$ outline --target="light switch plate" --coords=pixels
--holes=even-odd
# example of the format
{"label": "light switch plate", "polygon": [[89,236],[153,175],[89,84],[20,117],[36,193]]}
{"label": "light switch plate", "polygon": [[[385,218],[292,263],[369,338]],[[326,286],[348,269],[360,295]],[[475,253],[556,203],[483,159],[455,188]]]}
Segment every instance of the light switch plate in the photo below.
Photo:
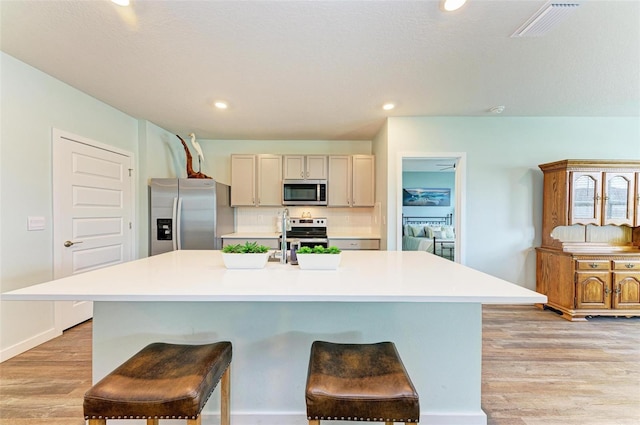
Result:
{"label": "light switch plate", "polygon": [[27,229],[29,231],[45,230],[45,217],[39,216],[29,216],[28,218]]}

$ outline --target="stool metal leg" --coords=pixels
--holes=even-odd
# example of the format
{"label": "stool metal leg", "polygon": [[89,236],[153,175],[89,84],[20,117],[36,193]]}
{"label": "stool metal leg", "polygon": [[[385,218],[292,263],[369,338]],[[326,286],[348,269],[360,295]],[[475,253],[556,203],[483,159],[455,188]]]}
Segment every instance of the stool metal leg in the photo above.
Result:
{"label": "stool metal leg", "polygon": [[231,365],[229,365],[221,378],[221,425],[230,425],[230,371]]}

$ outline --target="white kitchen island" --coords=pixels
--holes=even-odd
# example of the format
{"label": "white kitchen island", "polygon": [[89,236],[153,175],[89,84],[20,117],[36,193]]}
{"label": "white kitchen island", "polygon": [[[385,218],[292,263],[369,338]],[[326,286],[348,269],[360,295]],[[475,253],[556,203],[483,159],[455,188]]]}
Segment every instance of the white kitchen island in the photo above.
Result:
{"label": "white kitchen island", "polygon": [[[262,270],[226,270],[219,251],[176,251],[25,288],[3,294],[2,300],[94,300],[93,345],[93,378],[95,382],[148,343],[156,341],[198,343],[225,340],[233,342],[231,402],[232,424],[237,425],[306,425],[304,390],[310,345],[316,339],[338,342],[363,342],[394,341],[420,396],[422,424],[486,425],[486,416],[481,408],[482,304],[529,304],[546,302],[545,296],[425,252],[379,251],[344,251],[340,269],[332,271],[304,271],[295,266],[270,263]],[[217,423],[218,396],[217,392],[204,411],[205,424]]]}

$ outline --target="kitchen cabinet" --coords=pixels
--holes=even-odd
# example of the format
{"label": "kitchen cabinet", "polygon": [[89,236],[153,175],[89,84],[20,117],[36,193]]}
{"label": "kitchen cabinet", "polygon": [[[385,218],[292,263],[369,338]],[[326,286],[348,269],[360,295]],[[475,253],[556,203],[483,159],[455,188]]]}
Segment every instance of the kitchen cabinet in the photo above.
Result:
{"label": "kitchen cabinet", "polygon": [[271,249],[279,249],[279,239],[274,237],[275,238],[253,237],[244,238],[228,237],[223,237],[222,240],[223,247],[230,245],[235,245],[239,244],[243,245],[248,242],[249,243],[255,243],[269,247]]}
{"label": "kitchen cabinet", "polygon": [[252,155],[248,154],[232,154],[231,159],[231,206],[282,206],[282,156],[267,154]]}
{"label": "kitchen cabinet", "polygon": [[336,156],[329,156],[328,189],[328,207],[369,207],[374,206],[375,200],[375,157],[372,155],[340,155]]}
{"label": "kitchen cabinet", "polygon": [[283,162],[283,177],[285,180],[292,179],[327,180],[327,156],[321,155],[309,155],[305,156],[301,155],[285,155]]}
{"label": "kitchen cabinet", "polygon": [[376,239],[362,238],[357,239],[349,238],[329,238],[329,246],[335,246],[342,250],[380,250],[380,239],[374,238]]}

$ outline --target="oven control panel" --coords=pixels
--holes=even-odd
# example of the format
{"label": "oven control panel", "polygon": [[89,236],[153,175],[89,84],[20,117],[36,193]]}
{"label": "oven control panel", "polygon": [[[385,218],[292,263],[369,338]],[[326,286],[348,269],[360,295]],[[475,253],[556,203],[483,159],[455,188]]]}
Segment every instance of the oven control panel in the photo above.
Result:
{"label": "oven control panel", "polygon": [[327,218],[290,218],[290,223],[292,227],[327,227]]}

